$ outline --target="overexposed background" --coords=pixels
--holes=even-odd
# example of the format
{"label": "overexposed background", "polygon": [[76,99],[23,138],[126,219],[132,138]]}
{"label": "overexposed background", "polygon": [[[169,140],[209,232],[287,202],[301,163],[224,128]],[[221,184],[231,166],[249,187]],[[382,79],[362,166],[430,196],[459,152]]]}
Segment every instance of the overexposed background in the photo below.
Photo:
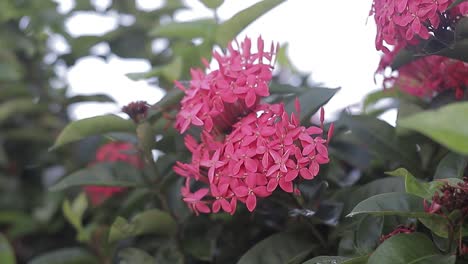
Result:
{"label": "overexposed background", "polygon": [[[375,24],[371,17],[366,24],[372,0],[351,1],[347,0],[323,1],[313,1],[289,0],[274,9],[253,23],[240,34],[240,40],[246,35],[254,39],[260,34],[266,40],[289,44],[289,58],[300,71],[312,73],[313,81],[322,83],[328,87],[342,87],[341,91],[325,106],[328,113],[336,113],[347,106],[359,103],[366,94],[377,88],[373,76],[380,57],[374,46]],[[70,70],[61,72],[71,85],[71,94],[108,93],[117,100],[118,105],[85,103],[75,107],[72,114],[73,118],[83,118],[106,113],[118,113],[121,106],[137,100],[145,100],[152,104],[158,101],[163,95],[160,90],[144,81],[132,81],[125,76],[126,73],[148,71],[151,65],[145,60],[130,59],[122,59],[116,56],[107,61],[95,56],[89,56],[79,60]],[[117,16],[113,14],[98,15],[82,12],[68,20],[66,24],[69,31],[73,36],[90,35],[100,35],[114,29],[117,25]],[[185,0],[190,9],[176,13],[176,19],[186,21],[196,18],[213,16],[211,10],[207,9],[197,0]],[[224,4],[218,10],[219,17],[223,20],[228,19],[234,14],[258,1],[225,0]],[[139,0],[137,2],[141,8],[155,9],[164,3],[160,0]],[[74,0],[57,0],[61,11],[65,12],[74,7]],[[53,39],[53,45],[58,53],[66,50],[68,46],[59,39]],[[94,0],[95,5],[103,9],[110,4],[110,0]],[[95,46],[93,50],[96,55],[109,48],[104,44]],[[395,113],[390,111],[383,119],[390,120]],[[132,23],[132,19],[128,18],[128,23]]]}

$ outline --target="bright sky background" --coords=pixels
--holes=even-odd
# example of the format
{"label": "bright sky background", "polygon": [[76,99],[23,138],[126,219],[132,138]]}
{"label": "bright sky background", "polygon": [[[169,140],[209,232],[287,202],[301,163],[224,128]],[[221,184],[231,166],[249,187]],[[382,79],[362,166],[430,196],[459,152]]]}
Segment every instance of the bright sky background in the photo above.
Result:
{"label": "bright sky background", "polygon": [[[371,17],[366,24],[372,0],[349,1],[351,0],[315,1],[288,0],[260,18],[243,31],[239,38],[243,39],[245,35],[255,39],[260,33],[265,40],[289,44],[289,55],[294,65],[303,72],[311,72],[314,81],[323,83],[329,87],[342,87],[341,91],[334,97],[326,107],[327,112],[334,113],[350,105],[359,103],[366,94],[377,88],[373,78],[380,56],[374,47],[375,25]],[[106,113],[119,113],[120,107],[132,101],[143,100],[154,103],[161,98],[162,94],[159,90],[143,81],[134,82],[126,77],[126,73],[150,70],[150,65],[143,60],[135,60],[121,59],[115,56],[108,61],[95,57],[87,57],[82,59],[65,74],[71,86],[71,94],[80,94],[106,93],[117,99],[118,105],[104,104],[82,104],[74,109],[73,114],[75,118],[83,118]],[[113,29],[117,25],[115,15],[102,16],[83,13],[72,18],[66,23],[72,35],[99,35]],[[192,9],[176,13],[176,19],[186,21],[195,18],[212,16],[212,13],[196,0],[185,0]],[[223,20],[258,1],[226,0],[219,10],[219,16]],[[153,8],[162,4],[161,0],[138,0],[139,6],[146,8]],[[55,0],[60,3],[59,9],[66,11],[73,7],[73,0]],[[107,6],[110,0],[95,0],[97,6]],[[95,50],[106,49],[104,45]]]}

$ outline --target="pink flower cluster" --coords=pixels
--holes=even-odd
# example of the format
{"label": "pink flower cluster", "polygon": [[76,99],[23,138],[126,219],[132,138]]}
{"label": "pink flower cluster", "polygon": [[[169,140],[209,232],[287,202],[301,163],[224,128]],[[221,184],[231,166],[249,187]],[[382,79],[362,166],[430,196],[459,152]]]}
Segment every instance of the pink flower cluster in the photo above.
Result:
{"label": "pink flower cluster", "polygon": [[[134,150],[134,146],[132,144],[125,142],[110,142],[100,147],[96,152],[95,161],[92,162],[92,164],[103,162],[124,162],[132,165],[137,168],[142,168],[144,164],[141,158],[135,154],[125,153]],[[85,186],[84,189],[91,202],[94,206],[98,206],[107,199],[115,194],[120,193],[126,190],[126,188],[118,187],[96,186]]]}
{"label": "pink flower cluster", "polygon": [[[229,54],[223,56],[215,54],[216,59],[220,65],[220,69],[205,75],[200,71],[195,74],[189,89],[185,89],[186,96],[182,101],[181,111],[177,117],[176,126],[182,133],[192,124],[196,126],[203,126],[199,142],[190,135],[185,135],[185,145],[192,154],[191,163],[177,162],[173,170],[187,180],[181,191],[183,199],[196,214],[223,211],[233,214],[236,210],[238,202],[245,203],[249,211],[254,211],[258,199],[270,196],[277,188],[289,193],[299,193],[293,182],[313,179],[319,172],[321,164],[329,163],[327,144],[334,128],[329,129],[327,140],[323,138],[323,128],[313,126],[307,128],[300,125],[298,114],[288,114],[285,110],[284,104],[260,104],[259,99],[269,94],[268,87],[272,69],[271,65],[274,49],[263,53],[263,40],[258,38],[258,53],[250,53],[250,41],[247,37],[238,50],[229,47]],[[191,185],[194,181],[206,186],[192,192]],[[301,111],[296,99],[296,112]],[[323,109],[322,111],[322,127],[323,127]],[[269,64],[263,63],[264,58]],[[202,88],[199,83],[205,83]]]}
{"label": "pink flower cluster", "polygon": [[390,45],[404,44],[404,46],[417,44],[420,39],[427,39],[439,29],[452,27],[461,16],[468,14],[468,2],[462,3],[447,11],[448,6],[454,2],[454,0],[374,0],[371,12],[374,16],[377,27],[377,34],[375,42],[376,48],[385,52],[390,51],[384,46],[384,42]]}
{"label": "pink flower cluster", "polygon": [[182,133],[186,131],[190,125],[203,126],[206,131],[210,132],[214,129],[220,133],[230,128],[240,115],[245,115],[253,111],[259,103],[261,97],[269,96],[269,91],[268,84],[272,77],[273,59],[277,49],[273,44],[268,52],[264,52],[264,41],[259,37],[257,45],[258,52],[254,53],[251,52],[251,40],[247,38],[235,49],[230,43],[226,56],[216,52],[212,55],[217,61],[219,65],[219,69],[206,74],[200,69],[192,69],[191,74],[190,89],[186,89],[183,85],[178,82],[175,84],[186,93],[181,102],[181,108],[177,116],[175,127]]}
{"label": "pink flower cluster", "polygon": [[[448,90],[454,90],[456,99],[460,99],[464,96],[464,92],[468,85],[468,63],[441,56],[433,55],[423,57],[404,65],[398,69],[398,74],[391,76],[384,76],[384,87],[394,87],[414,96],[431,98],[441,92]],[[381,62],[378,72],[384,73],[385,69],[393,58],[396,51],[384,55]]]}

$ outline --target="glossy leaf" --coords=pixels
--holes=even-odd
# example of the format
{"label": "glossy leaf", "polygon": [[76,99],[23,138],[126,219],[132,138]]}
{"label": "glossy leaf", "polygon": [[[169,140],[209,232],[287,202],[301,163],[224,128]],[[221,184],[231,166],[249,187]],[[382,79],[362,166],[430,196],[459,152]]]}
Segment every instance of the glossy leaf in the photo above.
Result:
{"label": "glossy leaf", "polygon": [[138,214],[129,222],[123,217],[119,217],[115,220],[110,229],[109,236],[109,241],[112,242],[130,237],[146,234],[171,235],[175,233],[176,229],[176,223],[174,219],[166,212],[162,211],[158,209],[151,209]]}
{"label": "glossy leaf", "polygon": [[425,213],[423,205],[423,199],[414,195],[405,193],[394,192],[392,193],[386,193],[373,196],[359,203],[348,216],[349,217],[361,214],[382,215],[396,215],[414,218],[429,218],[433,217],[436,218],[441,216]]}
{"label": "glossy leaf", "polygon": [[443,107],[436,110],[424,111],[400,120],[398,124],[399,126],[417,131],[427,136],[454,151],[463,154],[468,154],[468,103],[455,103]]}
{"label": "glossy leaf", "polygon": [[454,153],[450,152],[441,160],[437,167],[434,177],[434,179],[460,178],[459,179],[463,178],[465,169],[467,165],[467,160],[464,156]]}
{"label": "glossy leaf", "polygon": [[86,250],[81,248],[65,248],[57,250],[46,253],[34,258],[27,263],[30,264],[84,264],[82,263],[91,264],[95,264],[99,263],[98,259]]}
{"label": "glossy leaf", "polygon": [[100,186],[129,187],[135,187],[144,185],[142,178],[142,172],[129,164],[121,162],[114,163],[100,163],[84,169],[75,172],[63,178],[49,189],[52,191],[60,191],[70,187],[91,185]]}
{"label": "glossy leaf", "polygon": [[455,263],[456,257],[452,256],[442,256],[429,238],[423,234],[419,233],[413,233],[411,234],[398,234],[386,240],[373,252],[368,261],[369,264],[430,264],[434,263],[443,264],[451,264]]}
{"label": "glossy leaf", "polygon": [[[305,251],[311,250],[312,244],[296,235],[284,232],[273,235],[263,240],[258,243],[244,254],[236,264],[281,264],[286,263]],[[271,252],[274,254],[265,254],[265,252]]]}
{"label": "glossy leaf", "polygon": [[14,251],[12,247],[6,237],[1,233],[0,234],[0,263],[5,264],[14,264],[16,263],[16,259]]}
{"label": "glossy leaf", "polygon": [[251,23],[264,14],[278,5],[285,1],[283,0],[263,0],[243,10],[236,14],[228,20],[224,22],[218,27],[215,38],[217,43],[224,47],[232,40],[245,28]]}
{"label": "glossy leaf", "polygon": [[[327,88],[318,87],[314,87],[306,90],[303,92],[297,95],[301,105],[301,111],[300,115],[301,119],[301,124],[306,122],[310,125],[310,119],[312,115],[316,112],[332,98],[340,89],[340,88],[333,89]],[[290,113],[295,112],[295,96],[294,99],[288,102],[285,107],[286,111]]]}
{"label": "glossy leaf", "polygon": [[104,115],[78,120],[73,122],[67,125],[59,135],[51,149],[55,149],[67,144],[83,139],[89,136],[103,134],[113,132],[135,132],[135,127],[134,123],[130,120],[124,119],[118,116],[114,115]]}
{"label": "glossy leaf", "polygon": [[405,177],[405,188],[407,193],[415,195],[420,197],[424,199],[430,200],[438,190],[443,184],[442,182],[424,182],[414,177],[410,172],[403,168],[400,168],[396,170],[391,172],[386,172],[386,174],[394,176]]}

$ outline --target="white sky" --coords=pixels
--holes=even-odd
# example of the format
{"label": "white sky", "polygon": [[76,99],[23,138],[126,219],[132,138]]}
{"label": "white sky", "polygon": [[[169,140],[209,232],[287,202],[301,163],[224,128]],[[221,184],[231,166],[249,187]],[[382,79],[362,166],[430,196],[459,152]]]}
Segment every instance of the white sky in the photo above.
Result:
{"label": "white sky", "polygon": [[[374,46],[375,26],[372,18],[366,23],[372,0],[352,1],[348,0],[320,1],[288,0],[253,23],[240,34],[240,40],[246,35],[255,39],[260,33],[265,40],[289,44],[289,55],[293,63],[300,71],[311,72],[314,81],[323,83],[329,87],[342,87],[341,91],[334,97],[326,107],[327,112],[332,113],[361,101],[364,95],[377,88],[372,78],[380,57]],[[71,93],[78,94],[108,93],[117,100],[118,105],[104,104],[82,104],[74,109],[74,117],[83,118],[106,113],[118,113],[120,107],[132,101],[145,100],[153,104],[163,96],[158,89],[149,85],[145,81],[133,82],[124,75],[130,72],[139,72],[149,70],[150,66],[146,61],[121,59],[115,56],[107,62],[97,57],[87,57],[80,60],[66,75],[71,87]],[[111,15],[106,17],[96,15],[82,14],[74,17],[68,21],[67,26],[73,35],[98,35],[113,29],[116,25],[116,18]],[[175,18],[185,21],[195,18],[211,16],[213,14],[196,0],[185,0],[192,10],[178,12]],[[221,19],[227,19],[237,12],[259,1],[225,0],[218,13]],[[139,5],[145,7],[158,6],[163,1],[147,0],[139,0]],[[55,0],[61,4],[59,8],[65,10],[71,8],[73,0]],[[99,5],[104,6],[108,4],[109,0],[96,0]],[[389,113],[384,119],[391,118],[396,113]]]}

